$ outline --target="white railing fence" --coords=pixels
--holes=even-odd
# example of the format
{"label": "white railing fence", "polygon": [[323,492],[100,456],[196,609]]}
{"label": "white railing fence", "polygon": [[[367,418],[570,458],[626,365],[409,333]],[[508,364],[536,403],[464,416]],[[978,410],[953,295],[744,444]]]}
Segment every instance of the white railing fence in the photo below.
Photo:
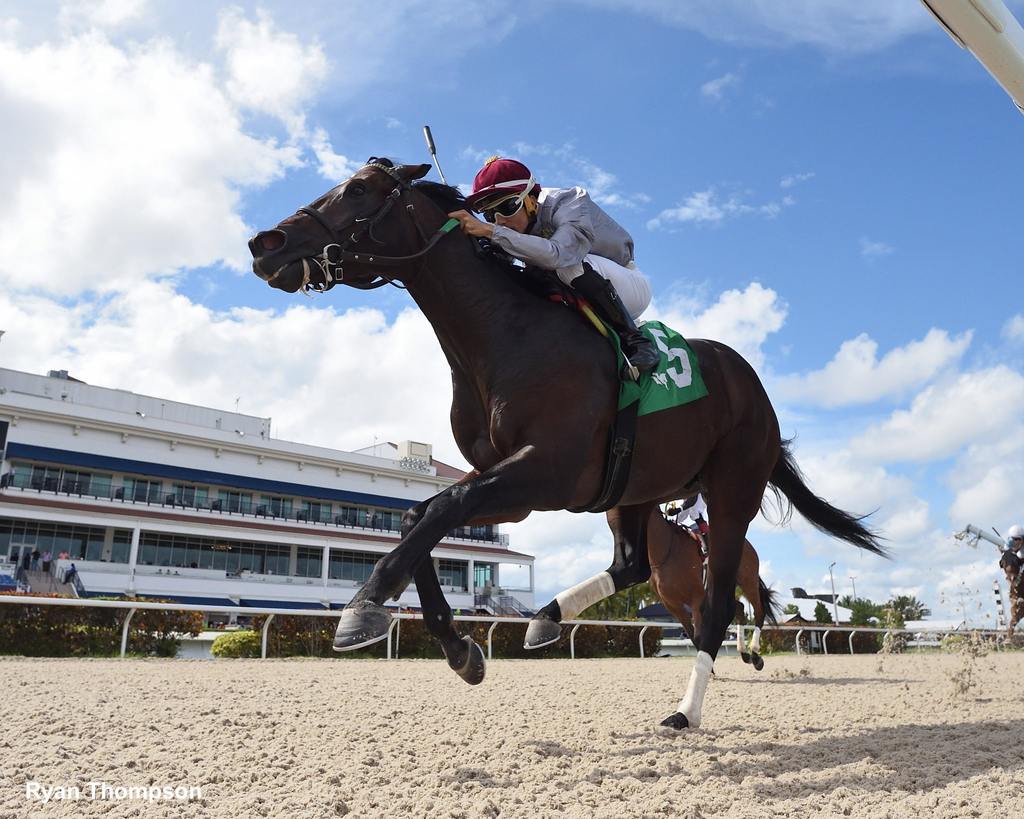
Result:
{"label": "white railing fence", "polygon": [[[263,624],[261,635],[261,658],[266,658],[269,629],[275,615],[340,618],[340,610],[263,608],[208,605],[195,605],[127,600],[107,600],[83,598],[46,598],[21,595],[0,595],[0,604],[68,606],[125,609],[127,614],[123,624],[120,655],[124,657],[126,653],[130,621],[137,610],[188,611],[216,614],[268,615]],[[762,631],[796,631],[796,653],[803,654],[801,638],[805,631],[822,633],[823,654],[828,655],[827,638],[831,632],[849,632],[849,650],[853,655],[853,637],[855,633],[906,634],[919,638],[925,635],[934,635],[940,638],[952,634],[975,634],[1000,638],[1004,632],[988,629],[895,629],[821,624],[821,626],[801,625],[765,625]],[[562,623],[570,627],[570,657],[575,660],[575,636],[580,627],[597,625],[639,628],[638,645],[640,658],[644,658],[643,636],[649,628],[682,629],[681,623],[665,621],[627,621],[569,620]],[[487,657],[493,659],[492,638],[497,626],[503,624],[528,624],[531,618],[519,617],[500,617],[480,615],[454,615],[455,621],[491,623],[487,638]],[[400,633],[400,625],[403,620],[422,620],[421,613],[395,612],[386,640],[386,657],[391,660],[393,640],[397,643]],[[753,626],[733,626],[745,631]]]}

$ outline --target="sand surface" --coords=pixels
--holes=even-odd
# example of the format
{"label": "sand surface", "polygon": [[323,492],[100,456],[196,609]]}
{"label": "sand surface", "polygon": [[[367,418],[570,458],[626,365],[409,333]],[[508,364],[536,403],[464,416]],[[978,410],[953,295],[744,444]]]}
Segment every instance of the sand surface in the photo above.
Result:
{"label": "sand surface", "polygon": [[[666,737],[654,725],[673,710],[684,689],[691,659],[493,661],[484,684],[471,689],[438,661],[332,660],[52,660],[1,658],[0,816],[419,817],[730,817],[785,816],[921,817],[1024,817],[1024,653],[999,653],[970,660],[954,655],[768,658],[761,674],[729,657],[717,663],[700,730]],[[117,785],[201,786],[202,798],[195,802],[89,799],[89,780]],[[26,798],[26,782],[80,787],[82,797],[43,804]],[[956,691],[966,669],[975,683],[967,693]]]}

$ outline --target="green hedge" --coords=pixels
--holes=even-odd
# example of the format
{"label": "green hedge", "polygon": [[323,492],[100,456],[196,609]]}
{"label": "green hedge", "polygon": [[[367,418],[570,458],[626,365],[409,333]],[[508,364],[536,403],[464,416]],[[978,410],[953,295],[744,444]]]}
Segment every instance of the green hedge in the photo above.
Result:
{"label": "green hedge", "polygon": [[[302,656],[327,657],[384,657],[386,653],[386,640],[352,652],[333,652],[332,645],[337,621],[333,618],[312,617],[297,615],[277,615],[271,624],[268,635],[268,657]],[[639,629],[631,627],[582,626],[577,632],[575,640],[576,657],[592,657],[639,656]],[[570,656],[569,639],[571,627],[563,627],[562,639],[547,648],[529,651],[523,647],[526,623],[501,623],[494,631],[492,641],[494,658],[532,659]],[[422,620],[402,620],[393,637],[400,658],[439,658],[443,656],[438,643],[427,630]],[[490,623],[457,623],[456,630],[461,634],[468,634],[485,649]],[[662,629],[651,627],[644,635],[645,656],[653,656],[660,647]],[[265,616],[255,616],[251,626],[258,635],[265,621]],[[259,643],[257,639],[255,656],[259,656]]]}
{"label": "green hedge", "polygon": [[258,658],[261,654],[261,633],[246,630],[222,634],[215,639],[211,648],[212,656],[220,658]]}
{"label": "green hedge", "polygon": [[[40,657],[90,656],[117,656],[120,652],[121,631],[128,609],[67,606],[1,605],[0,610],[0,653]],[[203,628],[203,614],[196,612],[137,610],[129,628],[128,651],[133,654],[151,655],[172,657],[176,655],[182,634],[197,635]]]}

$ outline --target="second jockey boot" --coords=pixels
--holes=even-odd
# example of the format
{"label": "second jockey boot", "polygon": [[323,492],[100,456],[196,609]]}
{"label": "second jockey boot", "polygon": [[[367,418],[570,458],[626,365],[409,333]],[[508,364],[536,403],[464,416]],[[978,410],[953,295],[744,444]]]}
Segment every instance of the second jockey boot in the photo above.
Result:
{"label": "second jockey boot", "polygon": [[601,276],[588,264],[584,262],[584,273],[572,280],[571,286],[581,294],[599,313],[601,318],[607,322],[620,338],[622,349],[629,363],[639,373],[645,373],[655,369],[661,357],[654,344],[639,331],[611,282]]}

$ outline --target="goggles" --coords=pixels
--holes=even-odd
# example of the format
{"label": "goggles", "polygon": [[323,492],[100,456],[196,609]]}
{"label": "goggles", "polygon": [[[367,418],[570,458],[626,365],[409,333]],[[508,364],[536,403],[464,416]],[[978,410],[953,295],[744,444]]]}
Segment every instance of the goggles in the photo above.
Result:
{"label": "goggles", "polygon": [[491,207],[482,210],[482,214],[485,220],[491,223],[495,222],[496,214],[506,218],[510,218],[514,216],[523,208],[525,201],[525,195],[522,196],[514,196],[503,201]]}

